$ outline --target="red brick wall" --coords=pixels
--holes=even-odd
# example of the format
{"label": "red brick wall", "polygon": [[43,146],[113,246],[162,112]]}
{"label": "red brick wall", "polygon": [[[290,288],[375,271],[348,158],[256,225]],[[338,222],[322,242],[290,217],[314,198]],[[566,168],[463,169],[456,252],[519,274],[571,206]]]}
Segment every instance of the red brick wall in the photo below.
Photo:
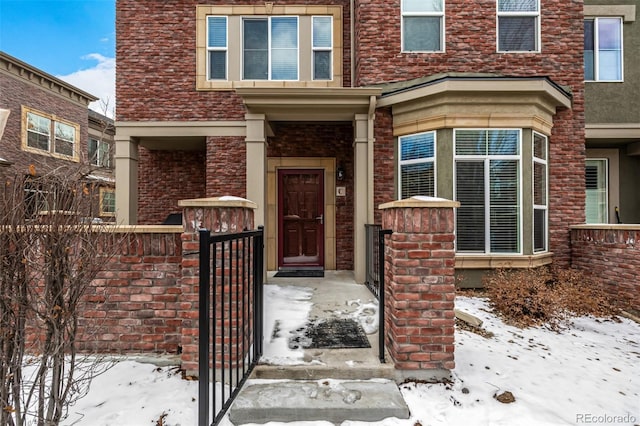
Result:
{"label": "red brick wall", "polygon": [[[228,0],[223,1],[201,0],[162,1],[152,0],[118,0],[116,4],[116,24],[118,72],[116,76],[117,120],[127,121],[170,120],[209,120],[220,119],[243,120],[245,111],[240,98],[232,91],[196,91],[196,4],[255,5],[255,1]],[[343,63],[344,85],[350,86],[350,41],[349,37],[350,15],[349,0],[288,0],[276,2],[279,5],[343,5],[343,30],[344,38]]]}
{"label": "red brick wall", "polygon": [[[383,2],[356,2],[355,20],[356,24],[356,86],[403,80],[450,72],[494,73],[509,76],[547,76],[557,83],[569,86],[573,94],[572,110],[560,109],[554,118],[554,127],[550,140],[550,198],[549,202],[550,248],[558,262],[568,264],[570,257],[568,225],[584,222],[584,92],[582,52],[583,48],[583,1],[542,0],[541,5],[541,53],[496,53],[496,2],[492,0],[469,1],[461,0],[447,0],[446,5],[445,52],[429,54],[419,53],[401,53],[401,33],[400,0]],[[390,125],[385,122],[376,124],[377,159],[376,178],[384,181],[393,179],[393,170],[383,156],[392,153],[392,140],[384,129]],[[385,185],[376,184],[376,202],[387,199],[392,192]]]}
{"label": "red brick wall", "polygon": [[120,246],[118,254],[114,256],[88,289],[84,299],[83,313],[79,321],[81,334],[79,349],[112,353],[179,353],[181,322],[179,316],[181,288],[180,286],[182,253],[180,241],[180,233],[131,233]]}
{"label": "red brick wall", "polygon": [[[200,151],[167,151],[149,150],[140,146],[139,152],[138,209],[138,224],[161,224],[170,213],[179,213],[183,210],[178,205],[179,200],[205,197],[205,168],[205,153]],[[218,165],[216,169],[223,168]]]}
{"label": "red brick wall", "polygon": [[596,229],[591,226],[587,229],[575,228],[571,230],[572,266],[588,273],[598,278],[607,292],[612,295],[620,306],[626,308],[640,309],[640,227],[633,228],[622,226],[617,229]]}
{"label": "red brick wall", "polygon": [[353,193],[354,189],[353,136],[353,126],[349,123],[320,123],[314,124],[282,123],[273,123],[272,127],[275,135],[270,141],[267,151],[268,157],[325,157],[336,158],[336,166],[342,165],[346,173],[345,179],[338,184],[346,187],[346,197],[336,197],[336,253],[338,253],[336,266],[338,270],[353,270],[353,222],[354,216]]}
{"label": "red brick wall", "polygon": [[454,213],[452,208],[426,208],[390,208],[383,211],[382,225],[384,229],[390,229],[394,232],[386,239],[385,258],[385,275],[386,289],[385,320],[387,325],[386,344],[398,370],[428,370],[439,369],[450,370],[454,368],[454,308],[455,288]]}
{"label": "red brick wall", "polygon": [[61,165],[75,163],[45,155],[22,151],[22,106],[30,108],[49,115],[53,115],[60,119],[79,125],[80,129],[77,142],[83,159],[87,159],[88,123],[88,111],[87,107],[80,106],[35,85],[0,73],[0,108],[11,110],[2,139],[2,149],[0,156],[15,164],[2,172],[9,174],[29,174],[29,164],[35,164],[37,173],[52,170]]}
{"label": "red brick wall", "polygon": [[392,125],[393,119],[390,107],[376,110],[374,135],[375,139],[374,150],[374,169],[375,173],[374,186],[374,205],[375,223],[381,223],[382,217],[382,212],[377,208],[382,204],[395,200],[395,188],[396,182],[394,174],[395,161],[394,140]]}
{"label": "red brick wall", "polygon": [[206,175],[206,197],[215,197],[229,195],[246,198],[246,143],[243,137],[208,137],[207,142]]}

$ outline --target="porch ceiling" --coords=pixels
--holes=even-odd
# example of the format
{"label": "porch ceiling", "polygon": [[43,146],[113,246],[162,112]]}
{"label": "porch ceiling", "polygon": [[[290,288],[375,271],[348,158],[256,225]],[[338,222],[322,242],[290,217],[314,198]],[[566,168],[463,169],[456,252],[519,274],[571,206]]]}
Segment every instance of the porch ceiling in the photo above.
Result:
{"label": "porch ceiling", "polygon": [[368,114],[370,105],[370,98],[381,94],[381,88],[237,88],[236,92],[241,96],[248,112],[266,115],[268,121],[352,121],[355,114]]}

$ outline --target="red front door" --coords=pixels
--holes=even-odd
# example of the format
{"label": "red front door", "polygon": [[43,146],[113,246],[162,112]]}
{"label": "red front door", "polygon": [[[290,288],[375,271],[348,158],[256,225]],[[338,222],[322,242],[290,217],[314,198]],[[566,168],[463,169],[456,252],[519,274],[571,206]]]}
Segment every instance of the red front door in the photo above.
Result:
{"label": "red front door", "polygon": [[279,233],[278,244],[279,268],[312,267],[324,267],[324,170],[316,170],[284,169],[278,171],[278,225]]}

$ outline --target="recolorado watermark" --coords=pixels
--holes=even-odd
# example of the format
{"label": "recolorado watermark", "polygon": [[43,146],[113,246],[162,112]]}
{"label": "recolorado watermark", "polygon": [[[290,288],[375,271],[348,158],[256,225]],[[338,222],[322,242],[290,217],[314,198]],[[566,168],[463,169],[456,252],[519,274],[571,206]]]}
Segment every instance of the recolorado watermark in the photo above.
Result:
{"label": "recolorado watermark", "polygon": [[637,418],[633,415],[629,413],[622,415],[599,414],[585,413],[577,413],[576,416],[576,423],[579,424],[636,424]]}

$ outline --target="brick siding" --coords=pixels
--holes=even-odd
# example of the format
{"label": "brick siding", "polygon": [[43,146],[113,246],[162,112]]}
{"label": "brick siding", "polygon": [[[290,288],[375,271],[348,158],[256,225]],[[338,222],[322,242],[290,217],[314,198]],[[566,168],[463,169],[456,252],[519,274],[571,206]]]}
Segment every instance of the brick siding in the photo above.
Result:
{"label": "brick siding", "polygon": [[576,227],[571,230],[572,266],[594,276],[600,281],[604,288],[616,301],[619,306],[626,308],[640,309],[640,227],[627,227],[623,226],[616,228],[607,227],[600,229],[590,226],[585,228]]}

